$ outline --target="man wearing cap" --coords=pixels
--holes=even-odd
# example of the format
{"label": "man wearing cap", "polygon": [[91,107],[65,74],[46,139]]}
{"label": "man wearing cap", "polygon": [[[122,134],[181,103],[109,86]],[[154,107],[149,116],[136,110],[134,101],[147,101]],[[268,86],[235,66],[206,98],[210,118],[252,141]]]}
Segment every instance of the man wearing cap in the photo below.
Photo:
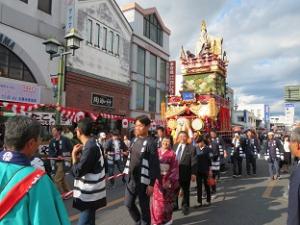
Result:
{"label": "man wearing cap", "polygon": [[268,135],[268,139],[265,145],[264,156],[268,163],[269,167],[269,169],[270,179],[273,180],[279,179],[279,163],[281,159],[282,157],[283,159],[283,147],[279,139],[275,139],[274,137],[274,133],[273,132],[269,132]]}

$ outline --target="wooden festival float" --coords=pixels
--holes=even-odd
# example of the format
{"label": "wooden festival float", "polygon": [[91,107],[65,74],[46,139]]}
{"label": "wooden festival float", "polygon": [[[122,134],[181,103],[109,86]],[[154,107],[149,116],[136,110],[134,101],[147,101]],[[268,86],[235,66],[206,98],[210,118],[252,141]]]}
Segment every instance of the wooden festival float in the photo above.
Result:
{"label": "wooden festival float", "polygon": [[231,129],[230,122],[230,109],[229,102],[226,98],[226,82],[228,61],[226,56],[226,52],[222,50],[223,39],[219,37],[215,37],[208,35],[205,21],[202,21],[201,32],[200,38],[197,43],[195,55],[189,51],[185,51],[182,46],[180,55],[181,75],[183,79],[180,96],[174,95],[169,95],[168,100],[167,109],[165,115],[167,122],[167,126],[173,137],[176,141],[179,132],[183,130],[188,132],[191,138],[194,130],[200,133],[209,132],[212,128],[220,132],[228,131]]}

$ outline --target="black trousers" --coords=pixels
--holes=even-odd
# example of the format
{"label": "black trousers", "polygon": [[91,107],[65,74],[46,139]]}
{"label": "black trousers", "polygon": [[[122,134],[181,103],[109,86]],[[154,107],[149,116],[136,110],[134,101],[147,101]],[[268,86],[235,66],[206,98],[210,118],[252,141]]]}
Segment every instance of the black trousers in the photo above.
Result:
{"label": "black trousers", "polygon": [[242,164],[243,158],[239,156],[235,155],[232,156],[233,164],[233,175],[242,175]]}
{"label": "black trousers", "polygon": [[[142,184],[135,190],[137,191],[133,192],[126,187],[125,190],[125,205],[128,209],[130,215],[135,222],[136,225],[150,225],[151,223],[150,208],[150,198],[147,196],[146,191],[147,186]],[[136,202],[136,198],[140,199],[139,200],[139,204],[141,211],[137,208]]]}
{"label": "black trousers", "polygon": [[246,166],[247,174],[250,175],[251,173],[251,166],[252,168],[253,174],[256,174],[256,157],[255,159],[254,155],[246,155]]}
{"label": "black trousers", "polygon": [[[185,208],[189,208],[190,206],[190,180],[188,181],[181,181],[180,179],[179,183],[183,193],[182,207]],[[175,204],[174,202],[175,208],[178,208],[178,195],[176,199],[175,200]]]}
{"label": "black trousers", "polygon": [[[214,170],[212,171],[213,177],[213,179],[218,180],[216,179],[220,179],[220,171],[218,170]],[[212,193],[215,194],[216,192],[216,185],[212,185],[211,188]]]}
{"label": "black trousers", "polygon": [[203,192],[202,189],[203,183],[205,188],[206,194],[206,200],[209,204],[211,201],[211,193],[210,188],[208,184],[208,173],[198,173],[197,176],[197,197],[198,203],[202,204],[202,196]]}

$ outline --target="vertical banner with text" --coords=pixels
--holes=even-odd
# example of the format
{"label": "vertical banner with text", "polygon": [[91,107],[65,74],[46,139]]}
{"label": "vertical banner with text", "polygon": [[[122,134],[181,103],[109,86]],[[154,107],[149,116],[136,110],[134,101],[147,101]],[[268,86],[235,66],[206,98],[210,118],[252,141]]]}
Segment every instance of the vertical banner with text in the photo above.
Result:
{"label": "vertical banner with text", "polygon": [[169,61],[169,82],[168,91],[169,95],[175,95],[176,81],[176,61]]}
{"label": "vertical banner with text", "polygon": [[66,18],[66,22],[65,33],[67,34],[71,29],[75,27],[75,1],[73,0],[65,0],[66,10],[67,8]]}

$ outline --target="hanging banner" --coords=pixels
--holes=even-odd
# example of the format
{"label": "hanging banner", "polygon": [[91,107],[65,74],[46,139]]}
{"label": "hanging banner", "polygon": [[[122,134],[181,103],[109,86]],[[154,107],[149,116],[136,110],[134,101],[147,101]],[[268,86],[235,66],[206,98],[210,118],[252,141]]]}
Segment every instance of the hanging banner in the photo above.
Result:
{"label": "hanging banner", "polygon": [[[53,112],[30,112],[25,114],[30,117],[35,119],[41,123],[41,125],[46,126],[52,126],[56,124],[55,121],[55,113]],[[61,120],[60,125],[72,125],[72,121],[69,119],[65,118],[61,116]]]}
{"label": "hanging banner", "polygon": [[16,102],[30,103],[37,104],[35,103],[40,103],[40,87],[35,84],[15,82],[8,79],[2,78],[0,78],[0,100]]}
{"label": "hanging banner", "polygon": [[74,28],[75,20],[75,1],[73,0],[65,0],[66,10],[67,8],[66,17],[66,26],[65,30],[66,34],[73,28]]}
{"label": "hanging banner", "polygon": [[168,89],[169,95],[175,95],[176,81],[176,61],[169,61],[169,84]]}

